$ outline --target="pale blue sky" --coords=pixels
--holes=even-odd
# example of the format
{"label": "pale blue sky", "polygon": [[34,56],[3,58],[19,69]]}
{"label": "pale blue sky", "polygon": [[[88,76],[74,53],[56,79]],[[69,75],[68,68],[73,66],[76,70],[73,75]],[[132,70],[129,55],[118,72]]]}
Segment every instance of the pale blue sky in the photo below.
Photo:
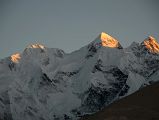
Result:
{"label": "pale blue sky", "polygon": [[80,48],[94,40],[98,35],[102,31],[106,32],[119,40],[123,47],[126,47],[132,43],[132,41],[136,41],[140,42],[144,40],[148,35],[152,35],[159,40],[159,0],[0,0],[0,58],[8,56],[16,52],[22,52],[27,45],[36,42],[41,43],[48,47],[55,48],[60,48],[67,52],[71,52]]}

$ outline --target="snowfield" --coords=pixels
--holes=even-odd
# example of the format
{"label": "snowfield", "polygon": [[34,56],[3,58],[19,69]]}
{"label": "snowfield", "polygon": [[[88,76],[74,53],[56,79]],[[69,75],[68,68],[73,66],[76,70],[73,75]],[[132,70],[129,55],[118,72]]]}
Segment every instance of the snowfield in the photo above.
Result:
{"label": "snowfield", "polygon": [[150,36],[144,40],[141,44],[133,42],[129,47],[123,48],[117,40],[105,33],[101,33],[94,41],[78,50],[68,54],[62,50],[55,48],[48,48],[39,44],[29,45],[22,53],[18,53],[6,58],[0,60],[0,120],[70,120],[75,120],[86,114],[90,114],[95,113],[116,100],[131,94],[137,91],[141,88],[154,82],[159,81],[159,45],[155,39]]}

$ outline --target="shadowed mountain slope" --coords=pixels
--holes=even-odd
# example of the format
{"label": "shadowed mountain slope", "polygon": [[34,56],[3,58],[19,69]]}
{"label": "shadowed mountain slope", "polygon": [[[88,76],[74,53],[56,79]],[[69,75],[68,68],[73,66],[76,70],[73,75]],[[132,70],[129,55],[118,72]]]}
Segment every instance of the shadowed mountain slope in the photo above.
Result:
{"label": "shadowed mountain slope", "polygon": [[102,110],[90,116],[86,116],[81,120],[159,120],[159,83],[157,83],[146,87],[135,93],[120,100],[115,102]]}

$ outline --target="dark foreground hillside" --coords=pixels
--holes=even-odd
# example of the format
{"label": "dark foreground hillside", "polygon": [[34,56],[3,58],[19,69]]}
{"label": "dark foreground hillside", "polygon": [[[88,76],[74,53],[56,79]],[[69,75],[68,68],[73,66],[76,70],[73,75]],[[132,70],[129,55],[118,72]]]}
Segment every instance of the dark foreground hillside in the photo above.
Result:
{"label": "dark foreground hillside", "polygon": [[120,100],[112,104],[106,108],[99,112],[90,116],[86,116],[81,120],[159,120],[159,83],[157,83],[150,86],[148,86],[135,93]]}

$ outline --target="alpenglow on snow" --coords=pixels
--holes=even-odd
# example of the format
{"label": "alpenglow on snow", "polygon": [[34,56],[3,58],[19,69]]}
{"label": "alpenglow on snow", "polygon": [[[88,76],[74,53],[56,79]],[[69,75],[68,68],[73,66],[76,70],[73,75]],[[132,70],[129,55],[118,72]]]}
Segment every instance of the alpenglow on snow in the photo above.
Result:
{"label": "alpenglow on snow", "polygon": [[133,42],[129,47],[125,48],[122,47],[118,40],[105,33],[102,32],[94,41],[78,50],[68,54],[61,49],[49,48],[39,44],[33,44],[26,47],[22,53],[17,53],[1,60],[0,61],[0,119],[3,120],[57,120],[66,120],[70,119],[75,120],[80,119],[84,115],[94,113],[109,105],[111,103],[135,92],[144,86],[149,85],[159,80],[159,45],[155,39],[151,35],[141,43]]}

